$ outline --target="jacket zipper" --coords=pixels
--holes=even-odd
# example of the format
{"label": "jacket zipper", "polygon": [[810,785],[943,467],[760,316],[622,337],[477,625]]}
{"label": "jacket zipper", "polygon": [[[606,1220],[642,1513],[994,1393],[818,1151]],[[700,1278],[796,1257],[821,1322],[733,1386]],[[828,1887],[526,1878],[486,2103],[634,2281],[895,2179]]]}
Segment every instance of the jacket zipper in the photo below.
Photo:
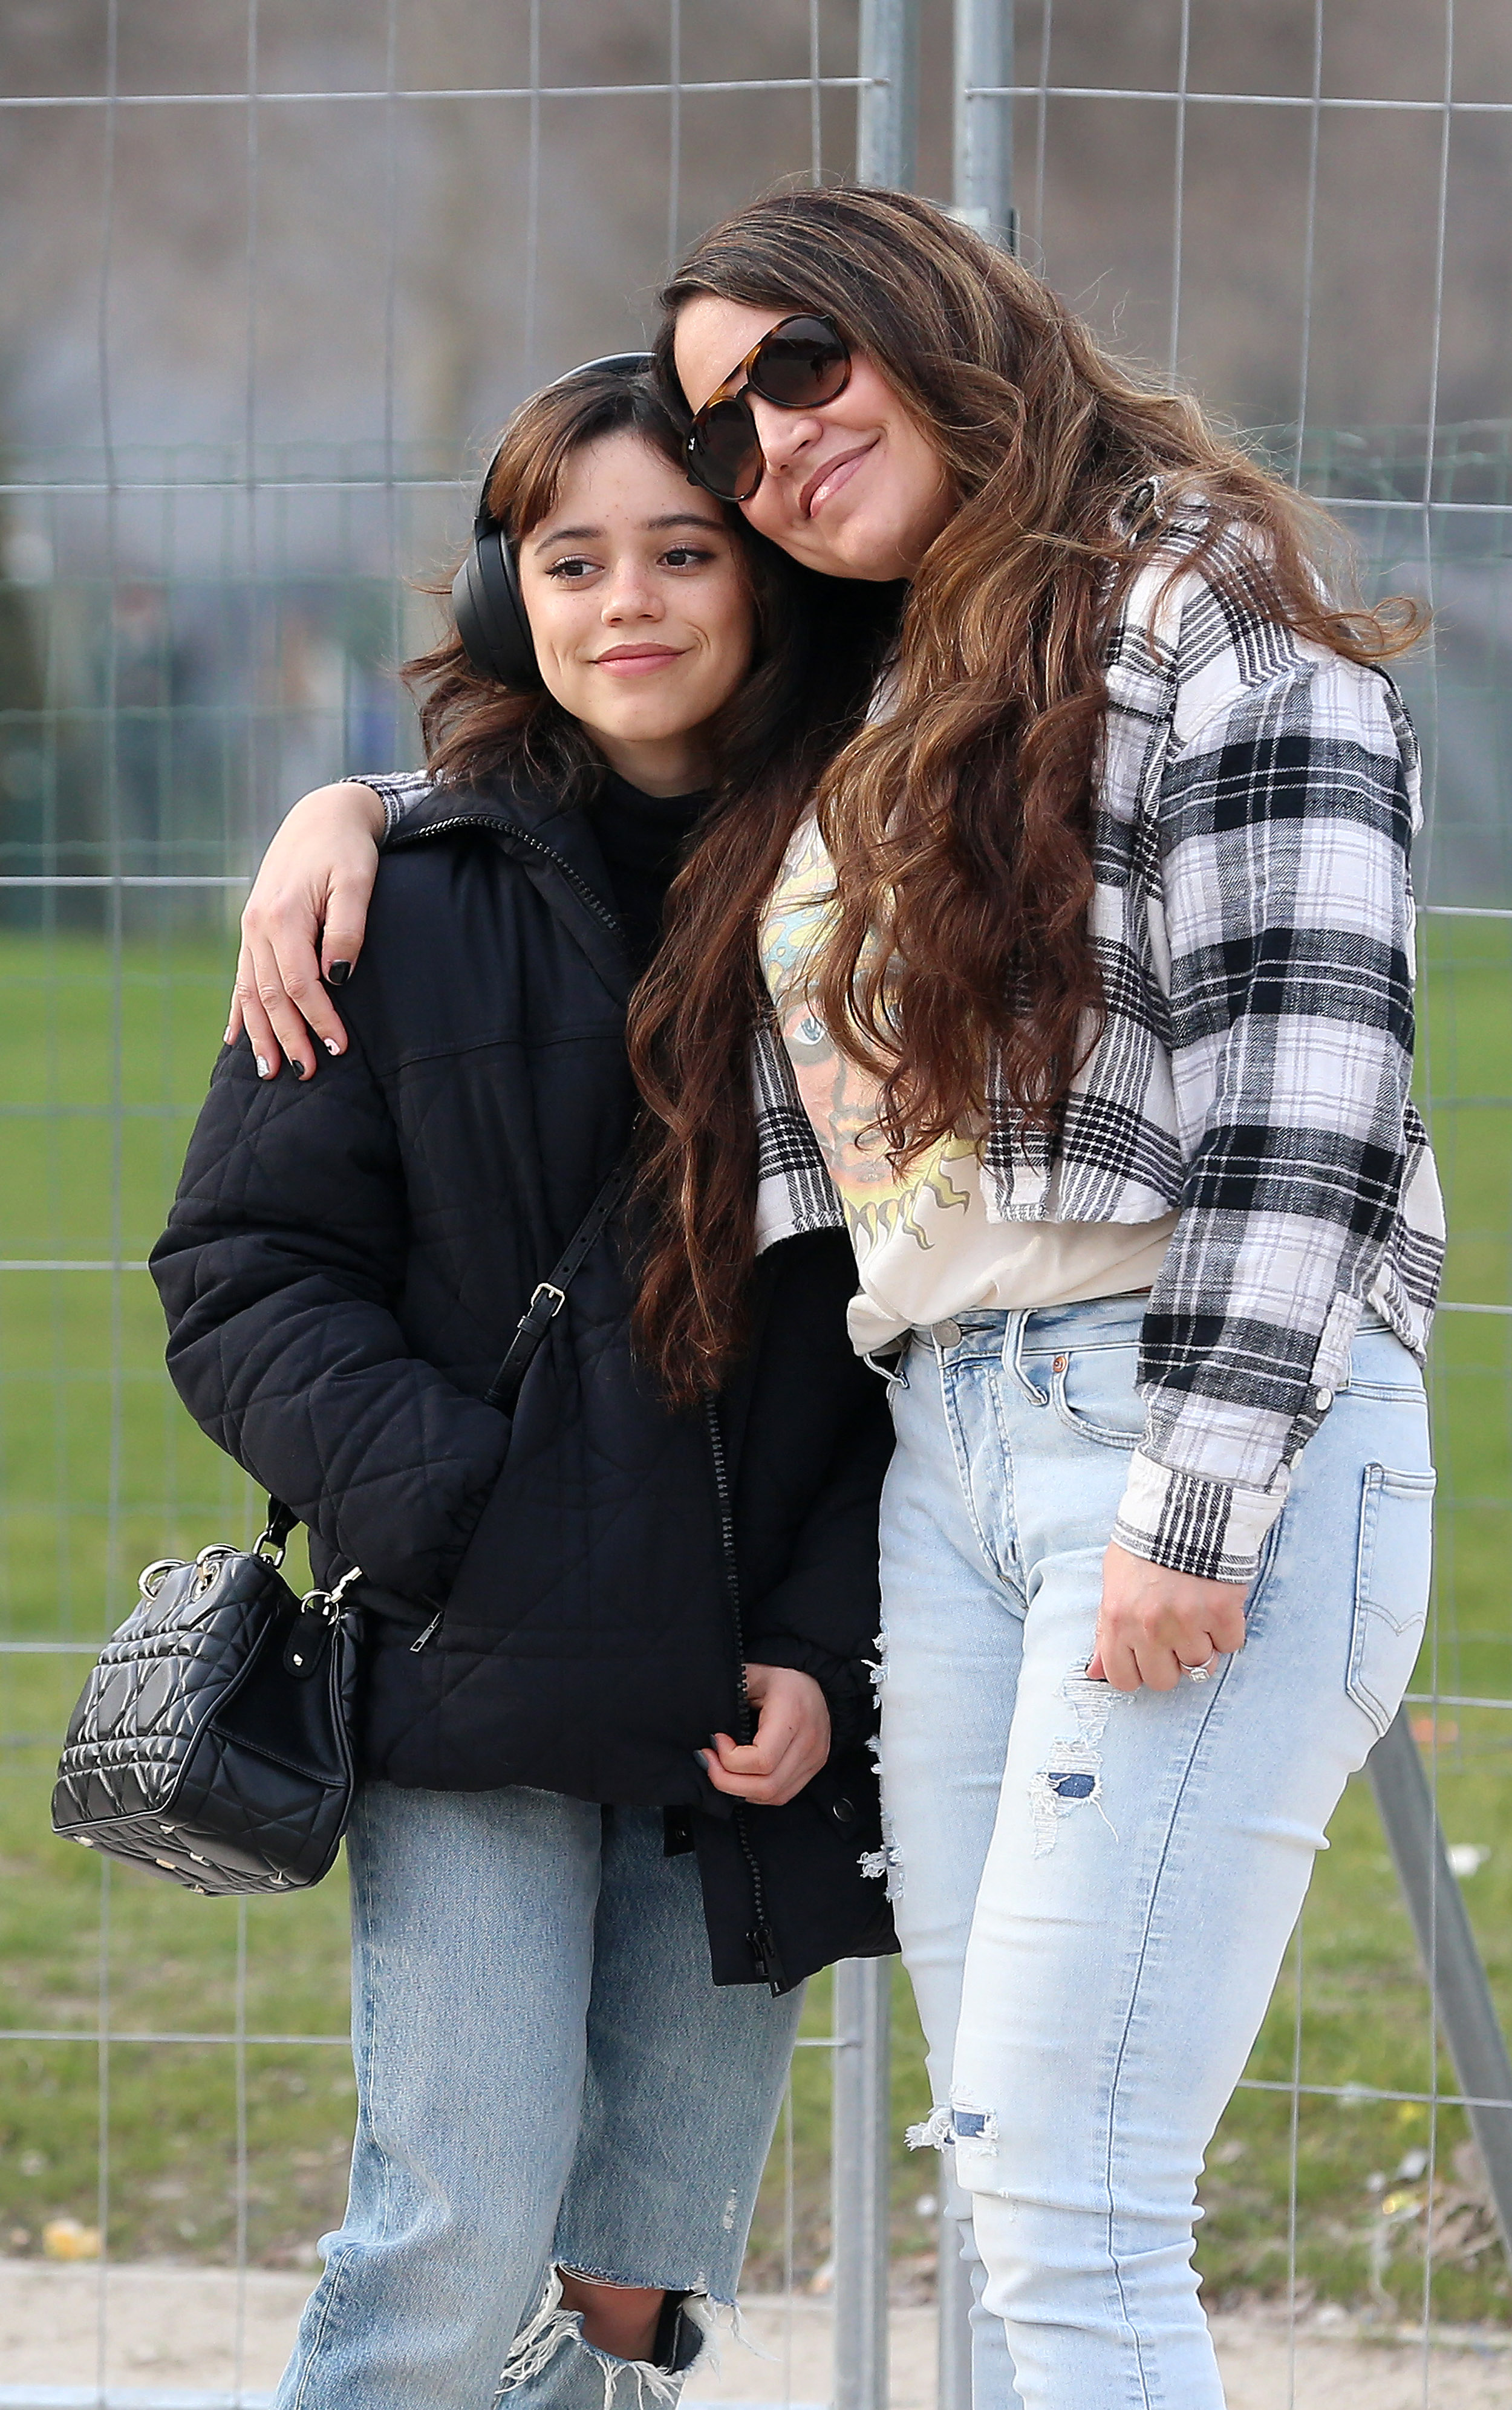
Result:
{"label": "jacket zipper", "polygon": [[[625,933],[620,923],[584,878],[560,854],[530,833],[480,815],[458,815],[441,822],[430,822],[422,830],[396,835],[385,849],[393,851],[409,842],[419,842],[422,838],[470,829],[481,830],[529,848],[558,871],[609,932],[625,943]],[[428,1648],[443,1623],[445,1608],[437,1611],[410,1647],[409,1653],[418,1655]]]}
{"label": "jacket zipper", "polygon": [[[705,1413],[717,1493],[723,1573],[735,1648],[737,1701],[737,1736],[742,1745],[749,1745],[756,1726],[747,1683],[743,1622],[728,1466],[716,1401],[705,1400]],[[782,1965],[769,1920],[764,1880],[751,1838],[746,1804],[738,1801],[734,1806],[734,1826],[750,1882],[755,1921],[746,1938],[758,1972],[775,1998],[785,1989]]]}
{"label": "jacket zipper", "polygon": [[443,821],[431,822],[412,834],[399,833],[385,849],[397,850],[405,844],[465,829],[478,829],[529,849],[556,868],[598,920],[610,932],[625,943],[625,929],[587,880],[561,854],[534,835],[513,824],[480,816],[461,815]]}
{"label": "jacket zipper", "polygon": [[[728,1466],[715,1401],[705,1401],[705,1420],[717,1491],[722,1563],[735,1651],[738,1737],[745,1746],[754,1733],[755,1723],[747,1683],[743,1622]],[[732,1819],[750,1883],[755,1922],[746,1937],[757,1971],[775,1998],[785,1989],[782,1965],[768,1916],[764,1880],[751,1838],[746,1804],[736,1801]],[[507,830],[509,839],[531,849],[556,868],[602,924],[623,942],[625,931],[585,878],[559,852],[530,834],[511,825]],[[415,832],[413,839],[478,828],[500,836],[505,834],[498,822],[479,815],[460,815]],[[431,1642],[444,1617],[442,1609],[411,1645],[411,1654],[420,1654]],[[395,845],[408,841],[400,835]]]}

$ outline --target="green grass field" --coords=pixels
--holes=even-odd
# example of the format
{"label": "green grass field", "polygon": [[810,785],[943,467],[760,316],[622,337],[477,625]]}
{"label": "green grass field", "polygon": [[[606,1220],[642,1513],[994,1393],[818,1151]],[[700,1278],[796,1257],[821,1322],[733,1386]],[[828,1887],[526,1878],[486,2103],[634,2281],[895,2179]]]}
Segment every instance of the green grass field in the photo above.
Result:
{"label": "green grass field", "polygon": [[[85,1658],[7,1652],[0,1662],[0,2250],[33,2252],[54,2214],[95,2224],[103,2197],[113,2253],[224,2260],[235,2255],[241,2220],[254,2262],[299,2265],[339,2211],[353,2097],[345,2053],[298,2037],[340,2034],[345,2019],[342,1883],[280,1902],[204,1902],[101,1865],[51,1838],[46,1808],[57,1743]],[[95,1638],[126,1609],[142,1561],[255,1530],[255,1499],[179,1409],[163,1373],[156,1298],[142,1272],[0,1273],[0,1638]],[[230,953],[226,941],[144,932],[117,951],[86,936],[0,937],[0,1260],[30,1263],[143,1257],[160,1226],[222,1024]],[[1507,2272],[1465,2163],[1463,2118],[1416,2105],[1303,2095],[1298,2117],[1297,2263],[1316,2296],[1420,2311],[1430,2140],[1444,2241],[1432,2267],[1434,2314],[1452,2320],[1507,2314]],[[1512,925],[1441,921],[1428,924],[1421,1090],[1432,1112],[1454,1232],[1447,1296],[1471,1304],[1512,1301]],[[1429,2090],[1435,2064],[1426,1995],[1367,1786],[1354,1783],[1337,1813],[1301,1930],[1300,2065],[1303,2084]],[[1432,1368],[1442,1484],[1438,1604],[1418,1685],[1480,1698],[1511,1698],[1512,1323],[1492,1315],[1443,1316]],[[1241,2091],[1210,2154],[1200,2258],[1211,2298],[1279,2290],[1287,2281],[1291,2102],[1286,2092]],[[1489,1708],[1443,1708],[1433,1759],[1448,1840],[1489,1850],[1466,1894],[1506,2019],[1512,2025],[1512,1843],[1505,1816],[1512,1717]],[[803,2282],[825,2258],[828,2058],[816,2049],[796,2060],[792,2127],[794,2269]],[[894,2237],[900,2267],[928,2253],[936,2166],[897,2144]],[[1248,2072],[1259,2082],[1288,2083],[1297,2042],[1298,1978],[1287,1967]],[[927,2108],[916,2025],[902,1975],[896,1977],[895,2130]],[[781,2279],[785,2156],[780,2135],[754,2238],[754,2279]],[[174,2038],[94,2044],[103,2005],[112,2032]],[[826,2030],[827,1989],[811,1996],[805,2030]],[[234,2036],[241,1967],[245,2011],[243,2044],[185,2038]]]}

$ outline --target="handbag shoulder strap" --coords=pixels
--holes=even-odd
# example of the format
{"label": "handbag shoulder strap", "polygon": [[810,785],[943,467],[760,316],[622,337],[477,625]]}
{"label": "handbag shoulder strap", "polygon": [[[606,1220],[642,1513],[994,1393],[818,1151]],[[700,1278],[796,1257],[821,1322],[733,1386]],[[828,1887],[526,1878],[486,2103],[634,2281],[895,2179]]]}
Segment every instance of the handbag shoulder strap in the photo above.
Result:
{"label": "handbag shoulder strap", "polygon": [[552,1320],[565,1301],[567,1290],[629,1186],[634,1168],[634,1146],[628,1147],[599,1190],[584,1218],[547,1277],[536,1286],[484,1401],[510,1412],[514,1408],[527,1371]]}
{"label": "handbag shoulder strap", "polygon": [[262,1553],[266,1546],[269,1551],[269,1560],[276,1568],[282,1565],[286,1544],[299,1519],[294,1510],[269,1493],[268,1497],[267,1517],[264,1529],[254,1545],[255,1553]]}

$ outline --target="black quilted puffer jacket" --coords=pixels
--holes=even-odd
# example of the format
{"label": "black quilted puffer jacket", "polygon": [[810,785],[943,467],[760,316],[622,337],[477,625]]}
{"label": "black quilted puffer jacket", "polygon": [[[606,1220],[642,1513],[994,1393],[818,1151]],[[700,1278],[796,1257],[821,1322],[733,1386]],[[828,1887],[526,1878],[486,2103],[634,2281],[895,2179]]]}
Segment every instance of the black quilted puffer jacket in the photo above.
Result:
{"label": "black quilted puffer jacket", "polygon": [[[881,1885],[858,1862],[880,1849],[865,1659],[878,1622],[877,1502],[892,1438],[880,1383],[851,1354],[843,1326],[854,1259],[834,1231],[790,1240],[761,1259],[751,1345],[719,1403],[740,1580],[739,1636],[723,1555],[711,1433],[703,1414],[669,1412],[631,1354],[622,1237],[611,1229],[591,1252],[531,1365],[511,1418],[484,1401],[516,1323],[627,1143],[635,1103],[622,1037],[634,964],[606,900],[604,865],[585,816],[503,789],[438,795],[383,859],[363,953],[341,999],[352,1043],[308,1083],[258,1081],[244,1039],[219,1061],[153,1270],[168,1318],[171,1377],[200,1426],[309,1525],[317,1580],[338,1564],[359,1564],[368,1634],[364,1772],[400,1785],[472,1789],[523,1783],[596,1801],[664,1806],[671,1847],[691,1837],[700,1853],[716,1980],[792,1982],[836,1957],[894,1947]],[[715,1730],[734,1730],[740,1647],[748,1660],[807,1670],[826,1690],[836,1730],[830,1764],[795,1802],[733,1816],[693,1755]]]}

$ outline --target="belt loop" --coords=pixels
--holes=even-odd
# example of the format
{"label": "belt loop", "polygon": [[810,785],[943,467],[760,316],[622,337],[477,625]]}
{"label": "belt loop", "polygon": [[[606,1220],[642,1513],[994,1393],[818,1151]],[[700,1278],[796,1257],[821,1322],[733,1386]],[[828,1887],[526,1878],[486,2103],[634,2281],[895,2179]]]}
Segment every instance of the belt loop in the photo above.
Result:
{"label": "belt loop", "polygon": [[1048,1398],[1032,1380],[1025,1368],[1024,1356],[1028,1326],[1033,1308],[1009,1309],[1006,1321],[1001,1361],[1005,1372],[1031,1401],[1041,1407],[1048,1403]]}
{"label": "belt loop", "polygon": [[904,1332],[899,1341],[888,1343],[888,1351],[865,1351],[861,1359],[891,1387],[908,1387],[908,1381],[904,1367],[904,1360],[914,1334],[911,1330]]}

